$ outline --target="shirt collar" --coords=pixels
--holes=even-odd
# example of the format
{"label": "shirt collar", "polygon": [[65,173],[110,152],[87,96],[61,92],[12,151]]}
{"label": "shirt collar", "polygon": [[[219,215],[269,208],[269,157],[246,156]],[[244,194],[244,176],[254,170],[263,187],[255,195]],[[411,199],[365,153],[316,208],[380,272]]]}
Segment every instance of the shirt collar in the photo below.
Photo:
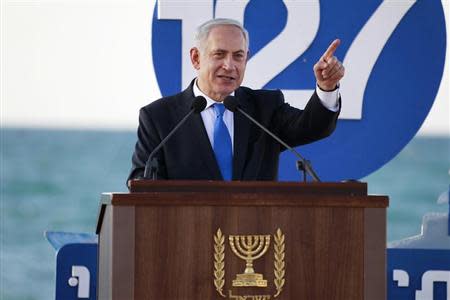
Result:
{"label": "shirt collar", "polygon": [[[205,110],[206,109],[210,108],[212,105],[217,103],[219,102],[215,101],[202,92],[199,88],[197,82],[198,82],[198,78],[196,78],[193,87],[193,92],[195,97],[199,96],[203,96],[206,99],[207,103]],[[235,92],[234,91],[229,95],[234,96]],[[220,103],[222,103],[221,101]]]}

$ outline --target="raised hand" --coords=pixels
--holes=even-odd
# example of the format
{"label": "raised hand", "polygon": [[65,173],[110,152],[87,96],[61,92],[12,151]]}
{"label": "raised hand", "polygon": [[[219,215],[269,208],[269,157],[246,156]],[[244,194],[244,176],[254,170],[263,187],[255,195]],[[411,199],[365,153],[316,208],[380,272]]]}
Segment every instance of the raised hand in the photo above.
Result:
{"label": "raised hand", "polygon": [[318,86],[325,91],[330,91],[334,90],[337,86],[339,82],[343,77],[345,72],[345,69],[341,62],[333,55],[340,43],[340,39],[335,39],[330,45],[320,59],[314,66],[314,72]]}

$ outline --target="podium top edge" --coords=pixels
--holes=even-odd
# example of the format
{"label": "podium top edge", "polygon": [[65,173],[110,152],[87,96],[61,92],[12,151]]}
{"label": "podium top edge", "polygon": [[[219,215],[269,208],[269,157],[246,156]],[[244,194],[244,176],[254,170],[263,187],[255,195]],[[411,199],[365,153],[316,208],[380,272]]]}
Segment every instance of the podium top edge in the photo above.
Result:
{"label": "podium top edge", "polygon": [[296,192],[304,194],[334,194],[347,195],[364,196],[368,194],[367,183],[358,181],[338,182],[287,182],[265,181],[230,181],[174,180],[132,180],[129,184],[130,193],[163,192],[211,192],[216,191],[225,192],[259,192],[263,193],[272,192]]}

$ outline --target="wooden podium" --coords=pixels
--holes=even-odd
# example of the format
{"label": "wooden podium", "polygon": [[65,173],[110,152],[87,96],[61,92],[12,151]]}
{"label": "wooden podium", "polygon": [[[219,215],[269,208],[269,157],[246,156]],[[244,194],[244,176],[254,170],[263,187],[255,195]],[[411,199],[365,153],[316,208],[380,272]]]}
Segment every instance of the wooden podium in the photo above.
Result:
{"label": "wooden podium", "polygon": [[99,238],[98,299],[153,299],[157,300],[232,299],[240,300],[273,299],[342,300],[356,299],[375,300],[386,299],[386,211],[388,196],[367,196],[367,184],[358,182],[336,183],[231,182],[208,181],[133,181],[130,193],[102,194],[97,227]]}

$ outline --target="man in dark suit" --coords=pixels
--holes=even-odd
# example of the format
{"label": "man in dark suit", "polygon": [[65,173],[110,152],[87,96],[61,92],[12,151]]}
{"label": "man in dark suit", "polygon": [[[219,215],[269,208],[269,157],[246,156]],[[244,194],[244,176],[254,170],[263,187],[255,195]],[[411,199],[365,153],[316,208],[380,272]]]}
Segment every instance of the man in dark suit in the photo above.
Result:
{"label": "man in dark suit", "polygon": [[215,19],[205,23],[198,28],[196,35],[196,46],[191,49],[190,56],[193,67],[197,70],[198,77],[193,80],[188,88],[181,93],[154,101],[140,110],[138,138],[132,160],[132,169],[128,179],[142,178],[146,162],[150,153],[172,129],[190,111],[194,96],[205,96],[208,105],[200,114],[193,114],[156,155],[159,164],[158,179],[229,180],[277,180],[279,153],[285,149],[277,142],[254,125],[239,112],[234,113],[223,108],[222,101],[231,94],[238,99],[241,108],[291,146],[309,143],[327,136],[334,130],[340,109],[340,98],[337,85],[344,74],[344,66],[332,55],[341,41],[335,40],[313,68],[317,83],[316,89],[304,110],[294,108],[285,103],[283,95],[280,91],[256,90],[240,86],[243,80],[248,54],[248,33],[237,21],[226,19]]}

